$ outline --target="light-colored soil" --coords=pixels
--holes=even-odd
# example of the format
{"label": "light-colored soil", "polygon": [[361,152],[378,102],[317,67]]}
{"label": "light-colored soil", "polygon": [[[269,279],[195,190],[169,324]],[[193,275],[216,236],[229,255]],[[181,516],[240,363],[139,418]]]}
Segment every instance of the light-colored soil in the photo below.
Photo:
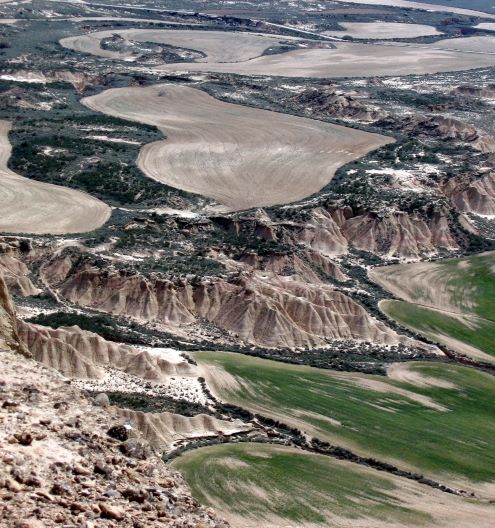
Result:
{"label": "light-colored soil", "polygon": [[[464,38],[446,39],[427,45],[428,47],[449,50],[453,50],[474,53],[484,53],[491,54],[495,53],[495,37],[491,36],[476,36]],[[411,44],[412,47],[415,44]]]}
{"label": "light-colored soil", "polygon": [[[373,379],[356,376],[351,380],[358,386],[381,393],[388,394],[386,393],[402,396],[422,405],[427,408],[433,409],[442,412],[448,412],[447,408],[437,403],[430,397],[403,389],[390,384]],[[383,410],[387,410],[387,407],[383,407]]]}
{"label": "light-colored soil", "polygon": [[107,114],[158,126],[168,139],[146,145],[140,152],[137,164],[149,177],[171,186],[215,199],[229,210],[238,210],[294,202],[317,192],[330,181],[338,167],[365,154],[373,149],[393,141],[389,138],[323,122],[221,102],[201,91],[189,87],[170,85],[113,89],[81,101],[88,107]]}
{"label": "light-colored soil", "polygon": [[[136,60],[130,51],[120,52],[101,49],[100,41],[117,33],[128,40],[161,43],[201,51],[208,57],[189,63],[160,64],[156,69],[166,71],[193,71],[231,73],[250,75],[274,75],[292,77],[324,77],[400,75],[456,71],[495,66],[495,56],[490,55],[495,49],[495,40],[490,37],[473,37],[462,39],[450,39],[424,45],[391,45],[380,47],[376,45],[342,42],[335,43],[335,49],[300,49],[280,54],[261,56],[264,50],[282,41],[299,40],[291,37],[240,32],[134,29],[121,30],[117,29],[64,38],[60,42],[64,47],[106,58],[126,60]],[[357,23],[347,25],[351,31],[362,32],[363,37],[373,37],[374,31],[381,38],[408,36],[417,36],[417,30],[422,34],[436,34],[436,30],[429,26],[411,24]]]}
{"label": "light-colored soil", "polygon": [[468,308],[472,306],[468,291],[464,290],[461,299],[459,288],[450,285],[448,271],[441,263],[425,262],[405,265],[379,267],[369,271],[369,277],[375,282],[399,299],[426,307],[442,310],[452,316],[464,314],[463,307]]}
{"label": "light-colored soil", "polygon": [[60,44],[66,48],[107,58],[124,59],[131,57],[131,52],[122,53],[100,48],[100,41],[113,35],[117,34],[130,41],[149,42],[174,46],[203,52],[208,56],[204,59],[199,59],[198,62],[231,62],[245,61],[261,55],[265,49],[277,44],[281,41],[293,40],[293,37],[240,32],[204,31],[149,29],[114,29],[61,39]]}
{"label": "light-colored soil", "polygon": [[419,9],[433,12],[454,13],[469,16],[477,16],[490,19],[495,19],[495,15],[486,13],[479,11],[461,8],[445,5],[437,5],[425,3],[406,0],[335,0],[337,1],[346,3],[385,6],[390,6],[413,9]]}
{"label": "light-colored soil", "polygon": [[11,148],[8,138],[8,133],[11,127],[10,122],[0,120],[0,231],[11,233],[57,234],[86,232],[96,229],[105,223],[110,215],[110,207],[87,194],[68,188],[34,181],[16,174],[6,166],[11,153]]}
{"label": "light-colored soil", "polygon": [[378,22],[363,23],[355,22],[338,23],[346,29],[343,31],[330,31],[324,32],[324,34],[342,37],[346,35],[362,39],[381,39],[404,38],[412,38],[421,36],[436,35],[441,34],[435,27],[421,24]]}
{"label": "light-colored soil", "polygon": [[483,22],[485,23],[479,23],[478,25],[474,26],[472,26],[476,29],[481,29],[489,31],[495,31],[495,23],[489,23]]}
{"label": "light-colored soil", "polygon": [[446,380],[439,379],[422,375],[421,373],[414,369],[414,365],[403,363],[396,363],[391,365],[387,370],[387,375],[389,378],[397,381],[409,383],[417,386],[426,388],[431,387],[435,387],[449,389],[453,389],[457,387],[454,384]]}
{"label": "light-colored soil", "polygon": [[420,46],[361,44],[357,43],[337,42],[334,49],[300,49],[281,54],[263,56],[240,63],[181,63],[161,65],[155,68],[161,71],[207,71],[223,73],[234,73],[246,75],[271,75],[291,77],[356,77],[419,74],[469,70],[470,69],[495,66],[495,55],[439,49],[439,43]]}

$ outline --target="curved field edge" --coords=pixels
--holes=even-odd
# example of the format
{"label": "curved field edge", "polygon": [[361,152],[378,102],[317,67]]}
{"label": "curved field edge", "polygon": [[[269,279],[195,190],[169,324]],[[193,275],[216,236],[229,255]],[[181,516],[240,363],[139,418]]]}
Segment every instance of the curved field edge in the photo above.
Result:
{"label": "curved field edge", "polygon": [[196,499],[213,507],[229,520],[234,528],[253,528],[261,526],[273,528],[305,528],[321,526],[382,528],[387,527],[434,527],[453,525],[460,528],[476,518],[480,527],[488,526],[494,508],[433,490],[427,490],[419,484],[402,480],[365,467],[283,446],[254,443],[220,445],[202,448],[187,453],[174,461],[172,465],[183,474]]}
{"label": "curved field edge", "polygon": [[11,154],[11,147],[8,137],[11,126],[10,121],[0,120],[0,231],[8,233],[31,234],[59,234],[80,233],[94,230],[102,226],[110,218],[111,210],[107,204],[83,192],[61,186],[40,182],[26,178],[14,172],[8,168],[7,164]]}
{"label": "curved field edge", "polygon": [[477,484],[495,482],[495,453],[489,447],[495,439],[495,378],[470,368],[441,364],[416,363],[403,366],[415,375],[404,381],[380,376],[336,372],[279,363],[273,361],[228,353],[200,353],[194,354],[210,386],[221,399],[298,428],[311,436],[350,448],[360,455],[374,457],[440,480],[444,483],[462,485],[468,481],[472,489],[480,489]]}
{"label": "curved field edge", "polygon": [[495,252],[489,252],[482,254],[458,259],[380,267],[370,271],[369,275],[372,280],[401,300],[399,301],[381,301],[380,308],[387,316],[405,326],[466,355],[491,361],[495,355],[495,344],[493,340],[495,324]]}
{"label": "curved field edge", "polygon": [[431,340],[442,344],[470,357],[488,362],[495,363],[495,322],[479,318],[466,316],[462,317],[451,315],[442,311],[428,308],[404,301],[392,300],[384,300],[379,303],[379,307],[384,314],[395,321],[411,330],[419,333]]}
{"label": "curved field edge", "polygon": [[106,114],[156,126],[163,132],[167,139],[147,144],[140,151],[137,164],[148,177],[170,186],[214,199],[231,211],[295,202],[319,191],[329,182],[339,167],[364,155],[370,151],[392,142],[393,138],[319,121],[220,101],[200,90],[185,86],[161,84],[147,87],[115,88],[80,101],[87,107]]}
{"label": "curved field edge", "polygon": [[384,523],[388,520],[411,526],[420,526],[432,519],[429,514],[409,507],[396,480],[368,469],[319,455],[312,454],[286,447],[251,443],[227,444],[195,450],[175,460],[173,464],[184,476],[196,499],[217,509],[233,521],[234,526],[259,526],[261,522],[274,526],[330,525],[338,519],[375,519]]}

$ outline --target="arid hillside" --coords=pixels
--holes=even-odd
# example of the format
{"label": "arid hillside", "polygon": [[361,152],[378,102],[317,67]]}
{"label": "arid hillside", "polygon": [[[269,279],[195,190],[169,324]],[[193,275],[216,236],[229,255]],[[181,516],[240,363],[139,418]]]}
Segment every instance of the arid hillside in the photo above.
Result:
{"label": "arid hillside", "polygon": [[185,526],[226,527],[227,523],[218,519],[212,510],[201,507],[191,496],[181,477],[163,464],[137,430],[123,424],[123,417],[97,406],[56,371],[29,358],[17,335],[13,307],[0,278],[0,356],[3,367],[0,379],[0,460],[0,525],[4,528],[49,528],[65,523],[76,526],[119,526],[126,527]]}

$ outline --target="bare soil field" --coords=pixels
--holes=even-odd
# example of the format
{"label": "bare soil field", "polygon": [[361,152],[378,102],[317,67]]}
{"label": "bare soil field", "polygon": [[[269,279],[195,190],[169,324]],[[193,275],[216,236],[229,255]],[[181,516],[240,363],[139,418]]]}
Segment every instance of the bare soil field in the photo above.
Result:
{"label": "bare soil field", "polygon": [[437,35],[441,34],[435,27],[421,24],[378,22],[363,23],[355,22],[338,23],[346,29],[343,31],[328,31],[323,34],[342,37],[347,35],[359,39],[382,39],[405,38],[412,38],[422,36]]}
{"label": "bare soil field", "polygon": [[176,30],[150,29],[130,29],[124,30],[114,29],[116,30],[100,31],[79,36],[64,38],[59,42],[63,46],[73,50],[91,54],[106,58],[127,59],[131,57],[131,52],[122,53],[100,48],[101,40],[116,34],[130,41],[151,42],[158,44],[165,44],[203,52],[207,55],[206,59],[200,59],[200,62],[227,62],[232,63],[248,60],[260,56],[265,49],[282,41],[295,40],[290,37],[254,33],[238,32]]}
{"label": "bare soil field", "polygon": [[189,87],[169,85],[112,89],[82,100],[83,104],[94,110],[135,121],[156,125],[167,136],[167,140],[146,144],[139,154],[138,165],[146,175],[168,185],[215,199],[230,211],[293,202],[315,193],[330,181],[338,167],[365,154],[369,151],[391,142],[391,138],[331,124],[218,101],[204,92]]}
{"label": "bare soil field", "polygon": [[[495,56],[487,53],[473,53],[472,50],[454,51],[450,49],[442,49],[442,46],[450,46],[453,41],[447,40],[424,46],[402,45],[396,43],[385,45],[339,42],[335,43],[335,49],[300,49],[281,54],[263,56],[239,63],[186,63],[161,65],[155,68],[161,71],[199,71],[225,73],[234,73],[244,75],[271,75],[291,77],[353,77],[399,75],[434,73],[453,71],[460,71],[478,68],[495,66]],[[474,41],[461,46],[474,46]],[[457,41],[465,39],[456,39],[454,45],[458,46]],[[486,46],[490,43],[484,40]]]}
{"label": "bare soil field", "polygon": [[11,153],[11,148],[8,138],[8,133],[11,127],[9,122],[0,120],[0,206],[1,210],[0,223],[0,231],[11,233],[58,234],[86,232],[96,229],[105,223],[109,217],[111,210],[106,204],[82,192],[59,186],[42,183],[25,178],[8,169],[7,162]]}
{"label": "bare soil field", "polygon": [[454,7],[446,5],[437,5],[425,3],[406,0],[336,0],[336,1],[355,4],[359,4],[383,6],[389,6],[412,9],[417,9],[435,12],[454,13],[469,16],[474,16],[492,19],[495,19],[495,15],[479,11]]}
{"label": "bare soil field", "polygon": [[478,25],[474,26],[472,26],[476,29],[481,29],[489,31],[495,31],[495,23],[479,23]]}
{"label": "bare soil field", "polygon": [[429,45],[429,47],[432,47],[451,50],[476,53],[495,53],[495,37],[489,36],[475,36],[473,37],[450,39],[445,39]]}
{"label": "bare soil field", "polygon": [[[298,39],[293,37],[237,32],[143,29],[101,31],[62,39],[59,44],[69,49],[111,59],[134,61],[136,57],[131,50],[121,51],[101,49],[101,40],[117,34],[130,41],[149,42],[170,45],[202,52],[208,56],[195,62],[185,62],[157,65],[155,69],[168,72],[191,71],[230,73],[245,75],[271,75],[293,77],[353,77],[418,74],[468,70],[476,68],[495,66],[495,39],[491,37],[475,37],[443,40],[433,44],[413,45],[389,42],[386,46],[344,42],[334,42],[335,48],[313,49],[299,49],[279,54],[262,55],[264,50],[281,42]],[[350,28],[363,33],[363,38],[376,32],[377,36],[386,34],[386,26],[406,26],[410,28],[425,28],[421,34],[426,30],[436,32],[433,27],[410,24],[349,24]],[[395,36],[400,37],[406,29],[399,29]]]}

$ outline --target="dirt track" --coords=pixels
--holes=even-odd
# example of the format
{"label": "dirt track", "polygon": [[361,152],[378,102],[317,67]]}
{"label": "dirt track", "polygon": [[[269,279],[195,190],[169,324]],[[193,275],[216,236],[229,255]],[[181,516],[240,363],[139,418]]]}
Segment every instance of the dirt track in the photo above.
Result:
{"label": "dirt track", "polygon": [[210,197],[232,210],[238,210],[293,202],[317,192],[330,181],[338,167],[365,154],[370,150],[391,142],[391,138],[331,124],[222,102],[197,89],[173,85],[111,89],[81,101],[90,108],[111,115],[155,125],[163,131],[168,139],[143,146],[138,159],[138,165],[149,177],[176,188]]}
{"label": "dirt track", "polygon": [[14,233],[57,234],[75,233],[91,231],[103,225],[109,217],[111,210],[107,205],[87,194],[68,188],[39,182],[22,177],[7,168],[7,162],[11,153],[11,148],[8,138],[8,133],[11,127],[11,122],[0,120],[0,232]]}

